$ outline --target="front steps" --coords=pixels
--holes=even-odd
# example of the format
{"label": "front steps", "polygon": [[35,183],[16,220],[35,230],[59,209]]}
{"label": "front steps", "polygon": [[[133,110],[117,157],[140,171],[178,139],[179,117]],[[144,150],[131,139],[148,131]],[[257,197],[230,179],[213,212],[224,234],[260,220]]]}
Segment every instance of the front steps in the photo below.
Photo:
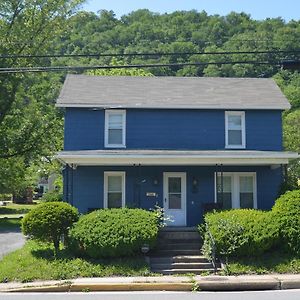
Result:
{"label": "front steps", "polygon": [[200,236],[196,228],[192,227],[174,228],[176,227],[167,227],[160,231],[156,249],[151,253],[150,260],[151,271],[165,275],[195,273],[193,274],[212,273],[215,271],[211,262],[208,261],[201,253],[201,241]]}

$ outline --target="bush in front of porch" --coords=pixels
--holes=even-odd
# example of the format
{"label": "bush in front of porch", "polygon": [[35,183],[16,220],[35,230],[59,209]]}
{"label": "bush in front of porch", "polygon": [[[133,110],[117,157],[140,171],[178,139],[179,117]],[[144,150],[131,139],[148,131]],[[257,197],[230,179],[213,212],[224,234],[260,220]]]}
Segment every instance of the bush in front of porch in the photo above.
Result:
{"label": "bush in front of porch", "polygon": [[[205,221],[207,225],[207,229],[210,233],[214,240],[216,253],[219,256],[229,257],[232,256],[238,257],[245,256],[258,256],[276,246],[279,241],[279,230],[277,225],[272,220],[272,212],[263,211],[251,209],[236,209],[232,210],[222,211],[209,213],[205,215]],[[205,235],[203,248],[204,252],[209,251],[209,246],[211,242],[207,232]]]}
{"label": "bush in front of porch", "polygon": [[155,246],[159,228],[159,217],[157,213],[140,209],[118,208],[112,209],[104,209],[98,210],[86,215],[82,216],[70,231],[70,247],[79,255],[95,258],[129,256],[141,253],[141,248],[145,243],[151,248]]}

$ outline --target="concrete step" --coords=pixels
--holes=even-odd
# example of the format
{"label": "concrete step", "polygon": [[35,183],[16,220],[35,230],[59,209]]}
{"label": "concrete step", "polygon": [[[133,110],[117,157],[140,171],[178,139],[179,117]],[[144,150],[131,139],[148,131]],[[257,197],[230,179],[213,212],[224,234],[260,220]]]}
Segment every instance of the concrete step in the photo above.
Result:
{"label": "concrete step", "polygon": [[157,249],[162,250],[171,250],[175,249],[180,250],[196,250],[200,251],[202,244],[198,242],[199,243],[170,243],[158,244],[156,247]]}
{"label": "concrete step", "polygon": [[180,255],[178,256],[168,256],[160,257],[154,256],[150,257],[150,262],[153,263],[183,263],[185,262],[204,263],[208,261],[204,256],[200,255]]}
{"label": "concrete step", "polygon": [[186,239],[184,240],[200,239],[200,236],[198,232],[196,231],[176,231],[160,231],[157,238],[173,240],[172,239],[176,240],[181,239],[179,240]]}
{"label": "concrete step", "polygon": [[157,269],[155,270],[162,269],[160,270],[167,269],[208,269],[212,269],[213,267],[213,266],[210,262],[200,263],[195,263],[191,262],[193,263],[151,263],[151,269]]}
{"label": "concrete step", "polygon": [[201,253],[200,249],[197,250],[193,249],[158,249],[153,252],[152,252],[151,256],[170,256],[187,255],[200,255]]}
{"label": "concrete step", "polygon": [[157,245],[172,244],[177,244],[194,243],[198,243],[202,244],[202,239],[201,241],[200,237],[196,239],[166,239],[158,238],[157,241]]}
{"label": "concrete step", "polygon": [[165,275],[182,274],[192,273],[195,274],[211,273],[214,273],[215,270],[213,268],[211,269],[152,269],[152,273],[153,272]]}

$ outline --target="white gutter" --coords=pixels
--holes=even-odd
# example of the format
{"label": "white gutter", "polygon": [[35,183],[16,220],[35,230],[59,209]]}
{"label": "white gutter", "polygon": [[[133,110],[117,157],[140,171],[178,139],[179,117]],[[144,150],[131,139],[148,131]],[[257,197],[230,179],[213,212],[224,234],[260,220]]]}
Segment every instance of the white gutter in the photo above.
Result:
{"label": "white gutter", "polygon": [[62,152],[56,156],[57,159],[66,164],[93,166],[99,165],[106,166],[126,166],[137,165],[139,164],[149,166],[172,165],[190,166],[195,165],[200,165],[205,166],[219,164],[236,166],[245,165],[273,165],[288,164],[289,160],[299,158],[298,153],[287,152],[277,153],[272,155],[268,153],[265,155],[251,155],[247,154],[243,155],[233,155],[235,154],[226,155],[222,154],[218,155],[193,155],[187,154],[183,155],[173,154],[164,155],[158,154],[150,154],[146,155],[142,154],[108,154],[104,153],[100,154],[65,154]]}

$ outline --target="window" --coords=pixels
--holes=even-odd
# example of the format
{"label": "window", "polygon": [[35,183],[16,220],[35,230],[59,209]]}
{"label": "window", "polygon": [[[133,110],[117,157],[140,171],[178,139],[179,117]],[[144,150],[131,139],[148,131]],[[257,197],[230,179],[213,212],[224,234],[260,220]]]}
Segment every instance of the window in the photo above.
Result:
{"label": "window", "polygon": [[226,111],[225,114],[225,140],[226,148],[245,148],[245,112],[235,111]]}
{"label": "window", "polygon": [[[223,183],[220,175],[218,175],[217,182],[217,203],[221,203],[223,209],[228,209],[232,208],[232,180],[231,176],[229,176],[223,175]],[[222,191],[222,183],[223,185],[223,194]]]}
{"label": "window", "polygon": [[124,207],[125,205],[125,172],[104,172],[104,208],[117,208]]}
{"label": "window", "polygon": [[[257,208],[256,191],[256,173],[250,172],[237,173],[233,173],[223,172],[223,181],[220,173],[215,177],[216,185],[216,189],[215,202],[222,204],[222,209],[239,208]],[[223,183],[223,194],[222,191],[222,181]]]}
{"label": "window", "polygon": [[126,111],[124,110],[106,110],[105,113],[105,147],[110,147],[114,148],[125,147],[126,145],[125,141],[126,123]]}

